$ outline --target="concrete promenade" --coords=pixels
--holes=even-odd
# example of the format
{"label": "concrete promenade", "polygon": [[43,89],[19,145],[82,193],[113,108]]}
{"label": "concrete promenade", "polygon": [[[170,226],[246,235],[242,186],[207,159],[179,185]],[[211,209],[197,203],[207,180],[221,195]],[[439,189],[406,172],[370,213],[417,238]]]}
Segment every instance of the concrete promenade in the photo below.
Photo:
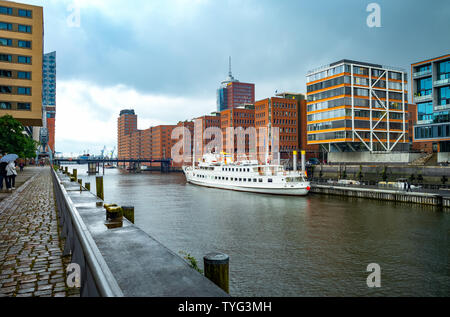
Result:
{"label": "concrete promenade", "polygon": [[63,242],[59,237],[57,211],[55,207],[55,201],[50,167],[27,167],[17,180],[16,189],[12,194],[2,195],[3,199],[0,203],[0,297],[29,297],[33,296],[56,297],[79,296],[78,289],[67,289],[65,269],[71,258],[63,258],[62,254]]}

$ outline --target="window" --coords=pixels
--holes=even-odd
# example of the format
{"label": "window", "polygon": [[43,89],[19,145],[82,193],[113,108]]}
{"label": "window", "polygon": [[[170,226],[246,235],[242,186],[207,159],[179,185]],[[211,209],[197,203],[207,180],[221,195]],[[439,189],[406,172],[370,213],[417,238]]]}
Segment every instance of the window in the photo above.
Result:
{"label": "window", "polygon": [[0,30],[7,30],[11,31],[12,29],[12,24],[10,23],[0,22]]}
{"label": "window", "polygon": [[31,110],[31,104],[29,103],[18,103],[18,110]]}
{"label": "window", "polygon": [[0,109],[11,109],[11,103],[9,102],[0,102]]}
{"label": "window", "polygon": [[269,183],[273,183],[273,179],[269,178],[268,181]]}
{"label": "window", "polygon": [[11,94],[12,92],[12,87],[10,86],[0,86],[0,93],[2,93]]}
{"label": "window", "polygon": [[31,79],[31,72],[28,72],[18,71],[18,78],[21,79]]}
{"label": "window", "polygon": [[7,46],[12,46],[12,41],[11,39],[1,38],[0,39],[0,45]]}
{"label": "window", "polygon": [[18,47],[23,48],[31,48],[31,41],[27,41],[19,40],[18,43]]}
{"label": "window", "polygon": [[31,57],[27,56],[18,56],[18,63],[27,64],[31,64]]}
{"label": "window", "polygon": [[0,77],[8,77],[8,78],[12,77],[12,71],[4,70],[0,70]]}
{"label": "window", "polygon": [[0,7],[0,14],[12,15],[12,8],[1,6]]}
{"label": "window", "polygon": [[17,89],[17,93],[23,95],[31,95],[31,88],[29,87],[18,87]]}
{"label": "window", "polygon": [[19,23],[18,27],[18,31],[21,32],[27,33],[31,33],[31,26],[27,25],[20,25]]}
{"label": "window", "polygon": [[18,11],[18,15],[21,17],[30,17],[31,19],[32,15],[32,11],[31,10],[19,9]]}

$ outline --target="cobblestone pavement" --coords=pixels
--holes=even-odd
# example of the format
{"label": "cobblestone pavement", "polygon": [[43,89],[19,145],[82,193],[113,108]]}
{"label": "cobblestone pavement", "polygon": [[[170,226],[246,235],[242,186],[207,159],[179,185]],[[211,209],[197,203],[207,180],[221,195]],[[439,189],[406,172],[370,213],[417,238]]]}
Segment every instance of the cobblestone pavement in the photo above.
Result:
{"label": "cobblestone pavement", "polygon": [[66,284],[66,277],[65,268],[71,259],[62,257],[63,242],[59,237],[57,215],[50,168],[37,168],[37,173],[9,197],[0,202],[0,297],[29,297],[33,296],[56,297],[79,296],[78,290],[68,288]]}

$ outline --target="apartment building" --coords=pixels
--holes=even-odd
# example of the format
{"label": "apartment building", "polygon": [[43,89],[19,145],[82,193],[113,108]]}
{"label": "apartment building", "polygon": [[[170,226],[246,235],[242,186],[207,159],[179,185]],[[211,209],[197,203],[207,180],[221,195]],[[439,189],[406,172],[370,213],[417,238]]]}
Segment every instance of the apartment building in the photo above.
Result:
{"label": "apartment building", "polygon": [[42,92],[43,52],[43,7],[0,0],[0,116],[11,115],[26,126],[42,126]]}

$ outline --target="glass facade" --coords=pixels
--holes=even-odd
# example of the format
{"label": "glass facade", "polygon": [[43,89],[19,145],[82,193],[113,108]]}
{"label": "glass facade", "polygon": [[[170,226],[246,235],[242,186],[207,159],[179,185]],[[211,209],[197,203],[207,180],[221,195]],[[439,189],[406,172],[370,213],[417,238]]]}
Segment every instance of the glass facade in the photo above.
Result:
{"label": "glass facade", "polygon": [[424,62],[422,64],[413,64],[413,70],[423,77],[414,79],[413,90],[414,97],[432,95],[428,102],[417,102],[417,123],[414,129],[414,137],[415,141],[436,141],[442,143],[441,139],[450,138],[450,81],[446,81],[450,78],[450,55]]}
{"label": "glass facade", "polygon": [[56,52],[52,52],[44,55],[43,64],[43,106],[56,106]]}

